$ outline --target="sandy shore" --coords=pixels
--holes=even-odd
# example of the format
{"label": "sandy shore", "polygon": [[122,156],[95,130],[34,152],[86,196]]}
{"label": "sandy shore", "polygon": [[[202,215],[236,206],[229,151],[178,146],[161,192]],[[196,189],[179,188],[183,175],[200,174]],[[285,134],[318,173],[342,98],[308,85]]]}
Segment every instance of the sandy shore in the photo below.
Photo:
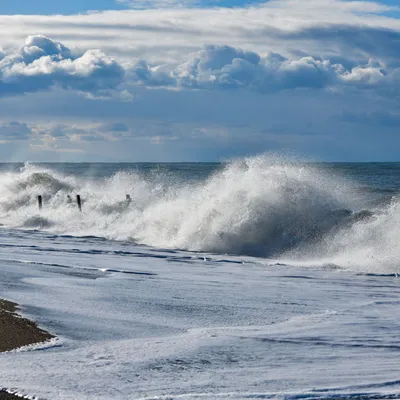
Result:
{"label": "sandy shore", "polygon": [[33,322],[17,314],[18,309],[17,304],[4,300],[0,300],[0,352],[3,352],[19,348],[20,347],[32,344],[40,343],[48,340],[54,337],[53,335],[41,329]]}
{"label": "sandy shore", "polygon": [[[0,300],[0,352],[3,352],[13,350],[28,345],[44,342],[54,337],[54,336],[38,327],[37,324],[17,314],[18,308],[17,304],[4,300]],[[21,397],[9,394],[0,390],[0,400],[21,400]]]}

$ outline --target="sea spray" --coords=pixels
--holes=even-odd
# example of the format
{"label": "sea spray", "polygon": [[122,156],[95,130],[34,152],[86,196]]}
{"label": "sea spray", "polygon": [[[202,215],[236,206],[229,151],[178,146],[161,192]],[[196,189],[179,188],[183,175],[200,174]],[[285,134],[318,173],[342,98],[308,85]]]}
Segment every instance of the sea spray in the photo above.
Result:
{"label": "sea spray", "polygon": [[316,243],[303,249],[292,249],[289,258],[300,260],[306,264],[332,264],[355,271],[379,274],[400,273],[400,199],[394,195],[389,205],[374,208],[372,212],[364,215],[365,217],[341,224],[340,229],[328,232]]}
{"label": "sea spray", "polygon": [[[386,260],[392,265],[398,257],[395,235],[400,216],[398,203],[394,200],[382,204],[369,211],[364,211],[369,199],[360,192],[360,185],[343,178],[320,166],[264,155],[222,164],[210,175],[195,179],[184,179],[173,171],[157,168],[145,174],[135,169],[122,170],[102,179],[63,173],[40,165],[26,165],[18,172],[4,172],[0,174],[0,222],[6,227],[47,230],[54,233],[80,236],[93,235],[118,240],[126,240],[155,247],[276,258],[282,257],[333,262],[346,266],[363,262],[362,258]],[[76,204],[68,202],[67,195],[74,199],[79,192],[83,200],[83,212],[79,213]],[[38,194],[43,195],[43,208],[39,213],[36,200]],[[126,201],[126,194],[130,194],[130,201]]]}

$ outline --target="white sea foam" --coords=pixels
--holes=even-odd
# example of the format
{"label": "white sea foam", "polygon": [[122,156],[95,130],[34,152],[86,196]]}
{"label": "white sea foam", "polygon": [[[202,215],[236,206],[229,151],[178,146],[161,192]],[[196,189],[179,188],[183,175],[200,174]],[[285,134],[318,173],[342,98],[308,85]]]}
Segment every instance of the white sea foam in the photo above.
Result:
{"label": "white sea foam", "polygon": [[[343,267],[379,273],[399,272],[400,250],[396,243],[400,217],[400,202],[395,199],[367,213],[360,213],[369,203],[357,190],[357,185],[310,164],[288,161],[277,157],[262,156],[235,161],[222,168],[209,178],[200,181],[182,182],[170,174],[154,174],[147,176],[131,171],[123,171],[105,179],[92,179],[63,174],[40,166],[27,165],[19,172],[1,173],[0,178],[0,220],[7,227],[44,230],[59,234],[99,236],[111,239],[126,240],[159,248],[181,249],[226,254],[238,254],[287,259],[317,263],[333,263]],[[74,198],[79,193],[83,200],[83,212],[79,213],[75,204],[68,204],[67,196]],[[37,207],[37,197],[40,193],[43,197],[44,207],[39,214]],[[128,192],[132,201],[124,199]]]}

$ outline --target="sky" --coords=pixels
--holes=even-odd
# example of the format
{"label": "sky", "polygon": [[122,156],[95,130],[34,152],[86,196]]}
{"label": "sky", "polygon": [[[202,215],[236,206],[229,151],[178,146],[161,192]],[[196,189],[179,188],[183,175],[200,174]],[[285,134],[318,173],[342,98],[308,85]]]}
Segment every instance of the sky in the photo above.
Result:
{"label": "sky", "polygon": [[166,161],[217,161],[269,152],[322,161],[400,161],[400,7],[397,0],[375,1],[327,0],[144,0],[71,0],[67,2],[14,0],[0,5],[0,161],[94,161],[115,162]]}

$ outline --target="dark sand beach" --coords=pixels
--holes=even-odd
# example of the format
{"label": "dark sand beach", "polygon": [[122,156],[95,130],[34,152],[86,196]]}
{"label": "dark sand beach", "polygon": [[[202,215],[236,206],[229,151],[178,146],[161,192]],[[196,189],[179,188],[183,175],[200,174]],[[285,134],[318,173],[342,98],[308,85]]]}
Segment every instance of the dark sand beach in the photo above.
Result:
{"label": "dark sand beach", "polygon": [[20,400],[24,398],[20,397],[19,397],[12,394],[6,393],[8,392],[1,391],[0,394],[0,400]]}
{"label": "dark sand beach", "polygon": [[[17,313],[18,309],[17,304],[4,300],[0,300],[0,352],[4,352],[16,349],[28,345],[44,342],[54,337],[54,336],[38,327],[37,324],[27,319],[22,317]],[[0,390],[0,400],[15,400],[22,398]]]}

